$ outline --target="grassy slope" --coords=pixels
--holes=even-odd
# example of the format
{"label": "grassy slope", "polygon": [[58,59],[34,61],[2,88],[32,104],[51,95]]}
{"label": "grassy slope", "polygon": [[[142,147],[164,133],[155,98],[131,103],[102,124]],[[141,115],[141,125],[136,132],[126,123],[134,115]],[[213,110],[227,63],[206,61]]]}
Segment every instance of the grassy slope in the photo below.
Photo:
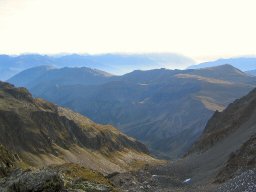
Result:
{"label": "grassy slope", "polygon": [[126,136],[116,129],[110,126],[105,126],[96,124],[85,117],[66,109],[58,107],[40,99],[33,99],[26,89],[21,88],[17,89],[6,83],[1,83],[0,88],[0,118],[1,128],[0,142],[9,149],[19,154],[22,159],[27,163],[31,165],[38,166],[53,164],[62,164],[68,162],[73,162],[98,170],[103,173],[107,173],[115,171],[123,171],[128,169],[132,169],[134,162],[142,162],[146,163],[155,162],[155,159],[148,155],[148,152],[145,146],[133,139]]}

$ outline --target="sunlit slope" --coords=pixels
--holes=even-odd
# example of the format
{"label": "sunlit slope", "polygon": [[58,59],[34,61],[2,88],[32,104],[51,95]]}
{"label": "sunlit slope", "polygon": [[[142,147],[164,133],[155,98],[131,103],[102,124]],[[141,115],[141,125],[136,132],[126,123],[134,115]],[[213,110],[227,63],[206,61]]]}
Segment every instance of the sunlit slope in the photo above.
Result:
{"label": "sunlit slope", "polygon": [[0,87],[0,143],[10,150],[18,154],[23,161],[30,165],[39,166],[50,164],[60,164],[68,162],[74,162],[102,172],[122,171],[134,168],[136,163],[141,164],[154,161],[154,159],[148,155],[148,150],[144,145],[135,140],[123,134],[112,126],[105,126],[97,124],[85,117],[68,109],[62,108],[41,99],[34,99],[26,89],[22,88],[16,88],[9,84],[0,82]]}

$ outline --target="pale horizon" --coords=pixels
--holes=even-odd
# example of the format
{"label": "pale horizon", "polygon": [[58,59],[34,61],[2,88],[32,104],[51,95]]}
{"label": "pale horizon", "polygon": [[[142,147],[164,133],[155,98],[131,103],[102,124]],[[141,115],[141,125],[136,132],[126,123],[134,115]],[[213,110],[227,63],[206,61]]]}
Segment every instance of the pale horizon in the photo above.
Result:
{"label": "pale horizon", "polygon": [[95,53],[77,52],[63,52],[47,53],[29,52],[23,52],[19,53],[0,53],[0,55],[18,56],[23,55],[32,55],[34,54],[52,56],[56,56],[75,55],[89,55],[94,56],[111,54],[115,55],[130,55],[157,54],[175,54],[186,57],[193,60],[195,62],[191,64],[200,64],[200,63],[213,61],[221,59],[242,58],[252,58],[256,57],[256,55],[230,55],[212,56],[204,56],[196,58],[189,57],[186,55],[181,54],[177,53],[167,52],[105,52]]}
{"label": "pale horizon", "polygon": [[106,1],[94,0],[95,1],[83,0],[2,0],[0,3],[0,54],[20,54],[29,53],[48,54],[48,55],[64,53],[71,54],[75,53],[80,54],[92,54],[123,53],[127,54],[138,53],[173,53],[186,56],[194,60],[198,63],[223,58],[247,56],[255,56],[256,35],[256,28],[254,21],[256,14],[254,10],[256,3],[254,0],[239,0],[235,1],[227,0],[196,0],[192,1],[178,0],[142,0],[138,1],[132,0],[110,0]]}

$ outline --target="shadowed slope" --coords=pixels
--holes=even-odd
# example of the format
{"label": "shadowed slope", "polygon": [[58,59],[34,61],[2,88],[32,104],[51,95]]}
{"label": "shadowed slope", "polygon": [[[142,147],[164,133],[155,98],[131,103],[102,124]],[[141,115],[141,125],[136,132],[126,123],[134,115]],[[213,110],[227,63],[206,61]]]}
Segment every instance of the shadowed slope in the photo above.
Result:
{"label": "shadowed slope", "polygon": [[25,88],[15,88],[9,84],[0,82],[0,87],[0,143],[12,151],[19,154],[24,161],[30,165],[41,166],[45,164],[58,164],[66,162],[75,162],[103,172],[120,171],[132,168],[133,162],[148,162],[155,160],[148,155],[147,148],[142,144],[131,138],[126,136],[111,126],[104,126],[95,123],[83,116],[40,99],[33,99],[30,93]]}

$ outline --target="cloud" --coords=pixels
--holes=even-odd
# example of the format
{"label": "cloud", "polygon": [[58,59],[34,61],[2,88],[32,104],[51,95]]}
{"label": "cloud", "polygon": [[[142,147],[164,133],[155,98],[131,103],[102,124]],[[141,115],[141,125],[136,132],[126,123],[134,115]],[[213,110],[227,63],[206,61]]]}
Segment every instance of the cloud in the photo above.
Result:
{"label": "cloud", "polygon": [[110,0],[106,1],[98,0],[25,0],[19,1],[9,0],[5,0],[0,3],[1,16],[0,23],[0,50],[4,53],[36,52],[43,53],[73,52],[82,53],[127,52],[175,52],[184,54],[194,58],[201,58],[225,55],[237,55],[254,54],[256,42],[256,26],[253,25],[256,14],[254,10],[256,3],[254,0],[239,0],[235,1],[227,0],[195,0],[191,1],[183,0]]}

